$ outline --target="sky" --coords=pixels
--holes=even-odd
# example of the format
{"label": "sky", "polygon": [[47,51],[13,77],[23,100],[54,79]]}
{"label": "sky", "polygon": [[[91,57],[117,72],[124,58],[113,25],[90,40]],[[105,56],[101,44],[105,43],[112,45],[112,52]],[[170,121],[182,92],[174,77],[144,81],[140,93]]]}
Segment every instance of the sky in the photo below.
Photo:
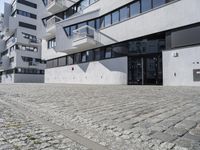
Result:
{"label": "sky", "polygon": [[0,0],[0,13],[3,13],[4,9],[4,2],[10,2],[12,0]]}

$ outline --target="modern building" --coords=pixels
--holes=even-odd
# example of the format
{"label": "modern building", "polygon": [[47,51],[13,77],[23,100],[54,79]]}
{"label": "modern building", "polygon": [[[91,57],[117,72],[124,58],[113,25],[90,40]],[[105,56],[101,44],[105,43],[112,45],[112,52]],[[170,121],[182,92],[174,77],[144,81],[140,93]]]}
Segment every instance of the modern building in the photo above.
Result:
{"label": "modern building", "polygon": [[4,15],[2,15],[0,20],[1,28],[0,50],[1,58],[0,68],[1,82],[4,83],[32,83],[44,82],[44,70],[46,66],[46,62],[41,59],[41,35],[40,28],[41,24],[40,13],[41,12],[40,7],[42,5],[42,1],[28,0],[14,0],[10,3],[4,3]]}
{"label": "modern building", "polygon": [[43,0],[43,6],[46,7],[47,15],[42,19],[43,23],[43,30],[47,32],[43,35],[42,46],[42,56],[47,62],[47,68],[45,71],[45,83],[52,83],[90,84],[118,84],[141,85],[200,85],[200,1],[198,0]]}

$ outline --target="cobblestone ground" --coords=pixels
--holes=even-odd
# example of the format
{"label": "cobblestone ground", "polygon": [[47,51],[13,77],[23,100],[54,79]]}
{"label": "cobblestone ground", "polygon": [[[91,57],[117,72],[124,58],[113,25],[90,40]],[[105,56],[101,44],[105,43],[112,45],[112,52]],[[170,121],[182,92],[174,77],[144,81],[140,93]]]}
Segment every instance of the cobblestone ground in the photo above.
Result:
{"label": "cobblestone ground", "polygon": [[[51,123],[70,131],[79,136],[89,139],[88,141],[92,141],[101,145],[106,149],[117,150],[171,150],[200,150],[200,87],[163,87],[141,86],[100,86],[78,85],[37,84],[29,85],[17,84],[15,85],[0,85],[0,100],[21,108],[25,111]],[[38,119],[26,119],[22,116],[11,111],[14,111],[7,106],[2,104],[0,107],[0,149],[4,149],[3,145],[15,149],[19,146],[25,147],[25,149],[37,149],[46,148],[59,149],[58,145],[68,146],[68,149],[88,149],[81,145],[81,141],[77,140],[73,141],[60,135],[48,126],[44,128],[42,123],[37,123]],[[22,135],[22,140],[18,136]],[[48,136],[43,139],[43,135]],[[60,141],[60,136],[64,138]],[[48,127],[50,131],[45,129]]]}
{"label": "cobblestone ground", "polygon": [[69,139],[47,127],[36,121],[31,119],[30,118],[18,113],[13,111],[12,109],[1,103],[0,104],[0,150],[53,150],[62,150],[71,149],[82,150],[82,149],[86,150],[88,149],[75,142]]}

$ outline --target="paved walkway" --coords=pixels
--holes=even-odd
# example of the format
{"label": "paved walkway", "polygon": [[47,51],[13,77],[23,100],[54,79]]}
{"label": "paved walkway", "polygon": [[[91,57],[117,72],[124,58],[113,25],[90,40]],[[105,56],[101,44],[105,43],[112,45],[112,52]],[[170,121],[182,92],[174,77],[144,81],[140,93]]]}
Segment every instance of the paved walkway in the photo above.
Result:
{"label": "paved walkway", "polygon": [[[14,85],[0,85],[0,150],[7,146],[11,149],[68,149],[72,150],[79,149],[92,149],[96,150],[100,149],[123,150],[166,150],[170,149],[175,150],[200,150],[200,87],[167,87],[135,86],[99,86],[77,85],[29,84],[18,84]],[[20,134],[23,138],[19,138]]]}

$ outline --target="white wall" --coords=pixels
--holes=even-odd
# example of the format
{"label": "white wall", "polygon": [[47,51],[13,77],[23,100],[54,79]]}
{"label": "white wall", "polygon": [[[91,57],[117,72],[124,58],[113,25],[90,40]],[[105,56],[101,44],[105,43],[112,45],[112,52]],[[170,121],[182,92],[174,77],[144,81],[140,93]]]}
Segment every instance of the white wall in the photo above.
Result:
{"label": "white wall", "polygon": [[60,83],[81,84],[127,84],[127,57],[122,57],[120,58],[110,59],[94,62],[78,64],[79,65],[73,65],[55,68],[46,69],[45,72],[45,83]]}
{"label": "white wall", "polygon": [[[200,46],[194,46],[196,47],[191,47],[178,49],[169,51],[163,51],[163,81],[165,86],[200,86],[200,82],[194,82],[193,79],[193,69],[200,69],[200,60]],[[174,53],[178,53],[178,57],[174,57]]]}
{"label": "white wall", "polygon": [[6,74],[8,75],[3,74],[1,78],[2,78],[1,81],[2,79],[1,83],[14,83],[14,74]]}
{"label": "white wall", "polygon": [[[200,6],[200,0],[179,0],[181,1],[176,1],[172,3],[154,9],[149,11],[132,18],[100,30],[100,35],[99,40],[102,45],[107,45],[139,37],[172,29],[196,23],[200,21],[200,10],[198,6]],[[80,21],[87,20],[86,18],[91,19],[91,15],[98,16],[92,13],[89,15],[83,15],[83,18],[79,19],[80,17],[71,18],[67,20],[61,22],[57,24],[56,35],[57,42],[56,51],[63,51],[67,53],[71,53],[72,49],[72,40],[66,36],[63,27],[71,25],[75,23],[79,23]],[[109,1],[105,7],[98,5],[102,7],[99,12],[99,14],[108,11],[108,6],[112,7],[113,1]],[[126,2],[121,2],[120,5],[128,3]],[[87,50],[85,49],[81,49],[80,51]],[[188,5],[189,7],[191,9],[188,9]],[[65,42],[62,40],[65,39]]]}

